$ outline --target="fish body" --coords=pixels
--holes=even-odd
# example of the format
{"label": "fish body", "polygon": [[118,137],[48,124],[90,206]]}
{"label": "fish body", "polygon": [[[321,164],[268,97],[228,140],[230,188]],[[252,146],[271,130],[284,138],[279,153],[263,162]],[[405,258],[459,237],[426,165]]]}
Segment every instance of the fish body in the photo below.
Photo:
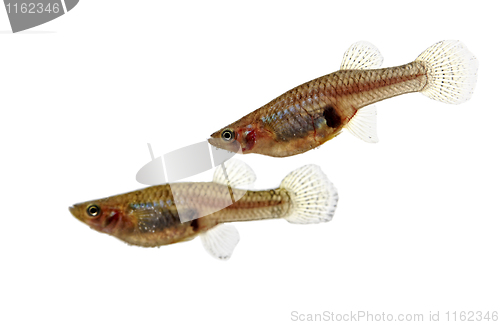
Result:
{"label": "fish body", "polygon": [[[235,246],[239,237],[234,227],[227,227],[226,223],[242,221],[283,218],[293,223],[312,223],[328,221],[332,218],[338,197],[335,189],[318,167],[309,165],[289,174],[278,188],[260,191],[250,191],[231,187],[232,198],[238,198],[233,202],[228,202],[228,185],[221,176],[222,172],[216,171],[213,182],[193,183],[176,183],[154,186],[128,193],[74,205],[70,210],[75,217],[95,230],[111,235],[129,244],[150,247],[166,245],[189,240],[201,235],[205,248],[215,256],[224,260],[231,255],[233,247],[228,251],[220,248]],[[246,172],[235,176],[240,178],[230,183],[235,186],[256,178],[248,167]],[[235,169],[241,170],[244,164],[240,162],[226,163],[229,173]],[[187,222],[182,222],[181,214],[189,217]]]}
{"label": "fish body", "polygon": [[208,142],[217,147],[234,151],[241,146],[243,154],[254,153],[277,157],[284,157],[299,154],[319,146],[341,133],[344,128],[349,129],[353,134],[367,142],[377,142],[376,127],[376,111],[372,104],[379,101],[407,93],[420,92],[434,99],[450,103],[460,103],[470,98],[476,81],[477,60],[459,41],[443,41],[432,46],[424,52],[413,62],[398,67],[371,69],[381,65],[383,60],[378,50],[371,44],[364,42],[353,44],[344,55],[341,70],[310,81],[292,89],[260,108],[229,125],[212,134]]}
{"label": "fish body", "polygon": [[[279,188],[263,191],[245,191],[233,188],[233,192],[245,192],[239,200],[225,208],[209,214],[206,213],[225,204],[226,199],[227,185],[211,182],[201,182],[199,183],[177,183],[154,186],[124,194],[76,205],[73,209],[80,210],[79,216],[84,216],[83,210],[92,205],[97,205],[101,211],[100,215],[87,221],[92,228],[98,231],[110,234],[130,244],[149,247],[166,245],[191,239],[221,223],[227,222],[279,218],[287,216],[291,208],[290,196],[288,191]],[[181,222],[179,215],[181,209],[192,216],[193,220],[189,222]]]}

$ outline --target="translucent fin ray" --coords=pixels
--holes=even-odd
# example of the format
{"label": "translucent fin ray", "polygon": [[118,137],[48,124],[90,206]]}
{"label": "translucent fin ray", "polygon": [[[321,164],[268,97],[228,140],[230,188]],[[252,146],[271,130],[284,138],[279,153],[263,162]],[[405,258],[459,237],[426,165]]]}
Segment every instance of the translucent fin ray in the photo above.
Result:
{"label": "translucent fin ray", "polygon": [[326,222],[332,220],[338,201],[338,193],[334,186],[328,179],[318,166],[314,165],[306,165],[288,174],[281,183],[280,188],[284,188],[290,193],[293,204],[293,210],[291,214],[285,218],[289,223],[304,224]]}
{"label": "translucent fin ray", "polygon": [[383,62],[383,58],[381,54],[377,48],[372,44],[368,42],[363,41],[352,44],[344,54],[340,69],[342,70],[359,69],[375,69],[380,67]]}
{"label": "translucent fin ray", "polygon": [[221,165],[216,168],[213,178],[213,182],[221,184],[227,185],[229,180],[231,186],[236,188],[245,186],[249,187],[253,185],[256,180],[256,176],[254,172],[248,165],[241,161],[233,158],[223,163],[225,167],[228,179],[227,180],[223,169]]}
{"label": "translucent fin ray", "polygon": [[456,40],[448,40],[439,42],[433,45],[420,54],[416,60],[418,62],[423,62],[427,68],[428,82],[421,92],[428,97],[445,103],[458,104],[462,103],[470,99],[474,90],[477,79],[478,61],[472,53],[468,50],[464,44]]}
{"label": "translucent fin ray", "polygon": [[370,143],[378,143],[376,116],[377,116],[377,110],[375,105],[369,105],[358,110],[354,116],[345,127],[348,130],[355,136],[364,141]]}
{"label": "translucent fin ray", "polygon": [[200,238],[204,247],[209,254],[218,259],[223,260],[228,260],[231,256],[234,250],[240,239],[239,234],[236,228],[232,225],[225,224],[221,224],[200,235]]}

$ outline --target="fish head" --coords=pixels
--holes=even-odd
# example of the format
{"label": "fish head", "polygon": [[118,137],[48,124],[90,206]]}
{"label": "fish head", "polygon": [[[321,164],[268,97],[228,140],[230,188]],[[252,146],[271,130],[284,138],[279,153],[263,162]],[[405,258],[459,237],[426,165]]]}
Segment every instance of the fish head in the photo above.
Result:
{"label": "fish head", "polygon": [[261,149],[266,147],[266,146],[272,138],[269,132],[259,125],[253,124],[249,124],[239,125],[235,123],[219,130],[212,134],[210,139],[208,139],[209,143],[218,148],[219,148],[238,153],[241,147],[241,153],[245,154],[252,153],[260,153]]}
{"label": "fish head", "polygon": [[241,137],[239,133],[230,127],[226,127],[212,134],[208,141],[209,143],[217,148],[223,149],[228,151],[237,153],[237,152],[244,149],[241,146]]}
{"label": "fish head", "polygon": [[97,200],[76,204],[68,208],[72,215],[79,220],[88,225],[94,230],[119,237],[120,233],[129,229],[133,229],[133,223],[131,219],[127,214],[121,205],[117,202],[113,202],[112,198]]}

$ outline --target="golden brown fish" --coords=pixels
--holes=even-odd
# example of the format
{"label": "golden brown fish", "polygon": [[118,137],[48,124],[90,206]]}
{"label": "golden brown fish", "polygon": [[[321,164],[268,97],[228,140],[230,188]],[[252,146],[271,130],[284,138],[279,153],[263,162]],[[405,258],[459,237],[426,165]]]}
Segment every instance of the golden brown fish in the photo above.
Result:
{"label": "golden brown fish", "polygon": [[[338,198],[337,191],[318,166],[307,165],[292,172],[286,176],[278,188],[261,191],[242,190],[237,188],[243,184],[254,183],[255,177],[253,172],[246,164],[234,160],[226,161],[227,179],[220,166],[215,172],[213,182],[197,183],[175,183],[149,187],[144,189],[103,199],[76,204],[70,208],[71,213],[78,219],[97,231],[106,233],[130,244],[148,247],[166,245],[192,239],[197,236],[201,237],[204,247],[214,256],[221,259],[228,259],[240,238],[234,226],[225,224],[231,222],[283,218],[292,223],[316,223],[329,221],[333,216]],[[228,196],[228,178],[232,187],[229,195],[238,200],[233,203]],[[181,215],[189,220],[183,223]]]}
{"label": "golden brown fish", "polygon": [[214,146],[235,152],[241,146],[243,153],[255,153],[278,157],[284,157],[299,154],[319,146],[337,135],[345,128],[364,141],[373,143],[378,141],[376,131],[376,109],[370,104],[399,95],[414,92],[420,92],[429,97],[443,102],[458,104],[468,100],[471,96],[476,82],[478,63],[476,59],[460,41],[442,41],[428,48],[413,62],[401,66],[378,69],[383,60],[379,52],[372,44],[365,42],[354,43],[344,55],[341,70],[305,83],[287,92],[260,108],[231,124],[212,134],[209,142]]}

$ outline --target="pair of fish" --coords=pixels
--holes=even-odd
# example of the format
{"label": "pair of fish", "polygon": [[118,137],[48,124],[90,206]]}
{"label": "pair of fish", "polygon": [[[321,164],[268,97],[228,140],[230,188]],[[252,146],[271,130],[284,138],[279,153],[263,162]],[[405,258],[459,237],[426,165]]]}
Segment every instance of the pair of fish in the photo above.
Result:
{"label": "pair of fish", "polygon": [[[286,157],[302,153],[317,147],[338,135],[345,128],[362,140],[372,143],[377,142],[375,102],[406,93],[419,92],[433,99],[447,103],[458,104],[470,99],[476,82],[478,62],[462,43],[455,41],[442,41],[431,46],[410,63],[400,66],[388,68],[379,68],[383,60],[381,54],[372,44],[365,42],[354,43],[346,52],[339,71],[310,81],[287,92],[260,108],[212,134],[208,142],[219,148],[235,152],[241,148],[243,154],[254,153],[277,157]],[[326,222],[332,219],[338,200],[337,190],[318,167],[310,164],[288,174],[277,189],[261,191],[248,191],[238,188],[255,180],[255,176],[247,165],[230,160],[226,162],[227,172],[220,166],[216,171],[213,182],[205,183],[176,183],[161,185],[103,199],[74,205],[70,210],[74,216],[94,229],[114,236],[130,244],[149,247],[165,245],[188,240],[199,235],[204,246],[211,255],[221,259],[229,259],[239,239],[238,231],[229,222],[282,218],[292,223],[313,223]],[[233,197],[240,198],[230,205],[222,204],[229,182]],[[179,214],[190,216],[190,222],[181,222]]]}

